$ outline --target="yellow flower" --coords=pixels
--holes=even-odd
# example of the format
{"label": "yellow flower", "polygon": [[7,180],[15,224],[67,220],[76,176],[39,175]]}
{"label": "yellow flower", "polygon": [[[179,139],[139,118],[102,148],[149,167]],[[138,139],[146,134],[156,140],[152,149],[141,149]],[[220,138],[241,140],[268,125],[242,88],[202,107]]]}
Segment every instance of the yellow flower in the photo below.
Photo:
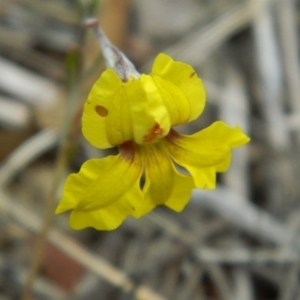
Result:
{"label": "yellow flower", "polygon": [[171,128],[176,125],[184,124],[197,118],[205,107],[205,92],[202,82],[192,67],[182,62],[175,62],[166,54],[159,54],[155,61],[150,75],[136,73],[122,79],[118,73],[112,69],[107,69],[94,85],[85,104],[82,121],[83,136],[94,146],[102,149],[115,146],[119,146],[119,154],[101,159],[92,159],[84,163],[79,173],[70,175],[65,184],[62,200],[57,208],[56,213],[72,210],[70,217],[70,226],[74,229],[93,227],[100,230],[112,230],[119,226],[127,216],[141,217],[158,205],[164,205],[178,212],[182,210],[188,202],[193,188],[212,189],[216,187],[216,172],[224,172],[229,166],[232,148],[246,144],[250,140],[238,126],[232,128],[222,122],[215,122],[209,127],[190,136],[182,135]]}

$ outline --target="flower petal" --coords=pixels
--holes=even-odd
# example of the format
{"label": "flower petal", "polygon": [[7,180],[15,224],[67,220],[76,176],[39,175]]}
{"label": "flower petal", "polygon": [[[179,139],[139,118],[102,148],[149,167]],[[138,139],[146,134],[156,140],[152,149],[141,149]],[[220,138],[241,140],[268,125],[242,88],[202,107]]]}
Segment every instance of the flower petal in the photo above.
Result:
{"label": "flower petal", "polygon": [[[79,173],[70,175],[66,182],[63,193],[63,197],[56,210],[56,214],[61,213],[67,210],[73,209],[70,221],[72,227],[78,229],[88,226],[92,226],[96,228],[105,227],[107,229],[116,226],[122,222],[125,217],[133,213],[140,204],[143,198],[143,195],[140,189],[139,184],[142,171],[142,165],[137,153],[135,159],[120,154],[116,156],[110,156],[103,159],[93,159],[84,163]],[[96,219],[101,217],[98,224]]]}
{"label": "flower petal", "polygon": [[154,206],[163,204],[176,211],[181,211],[190,199],[191,192],[194,187],[193,180],[191,176],[180,174],[176,169],[170,159],[162,143],[158,143],[144,147],[143,151],[145,162],[145,172],[146,182],[143,191],[145,199],[141,206],[138,208],[137,213],[133,216],[138,217],[143,215],[153,208]]}
{"label": "flower petal", "polygon": [[174,62],[168,55],[160,54],[155,61],[151,75],[143,75],[139,78],[133,78],[126,82],[122,81],[114,70],[108,69],[104,72],[94,85],[85,104],[82,120],[82,125],[83,134],[88,141],[94,146],[100,148],[107,148],[118,145],[130,140],[134,140],[137,144],[151,143],[167,135],[172,125],[184,124],[198,117],[205,105],[205,91],[202,83],[191,66],[180,62]]}
{"label": "flower petal", "polygon": [[82,131],[85,138],[94,146],[100,148],[108,148],[113,146],[111,142],[109,141],[106,130],[106,122],[107,118],[111,113],[110,108],[112,100],[118,101],[118,100],[122,95],[121,87],[123,83],[117,74],[111,69],[108,69],[103,72],[101,76],[96,82],[93,86],[90,92],[87,100],[84,106],[82,121]]}
{"label": "flower petal", "polygon": [[180,62],[175,62],[172,58],[165,54],[161,53],[157,57],[154,62],[151,75],[159,90],[163,97],[165,105],[169,111],[170,115],[174,115],[172,121],[172,125],[182,124],[195,119],[202,113],[205,105],[205,90],[202,81],[197,75],[194,69],[190,65]]}
{"label": "flower petal", "polygon": [[130,106],[133,128],[133,138],[136,143],[140,144],[153,142],[157,137],[160,138],[168,134],[170,129],[170,120],[167,111],[162,102],[161,97],[153,85],[151,78],[147,75],[142,75],[139,80],[130,81],[126,83],[126,90],[127,96],[130,102]]}
{"label": "flower petal", "polygon": [[[188,100],[179,87],[178,87],[171,82],[158,76],[152,76],[153,85],[156,87],[158,93],[163,100],[162,104],[166,109],[170,118],[172,126],[189,122],[191,112],[191,108]],[[173,100],[176,99],[176,101]]]}
{"label": "flower petal", "polygon": [[233,128],[222,122],[215,122],[209,127],[193,135],[189,136],[181,135],[174,131],[172,131],[164,141],[165,144],[173,158],[177,163],[185,168],[190,172],[194,179],[196,187],[206,189],[211,189],[215,188],[216,182],[216,172],[225,172],[229,166],[231,155],[230,149],[246,144],[250,140],[237,125]]}
{"label": "flower petal", "polygon": [[84,137],[94,146],[100,148],[106,148],[122,144],[127,141],[132,140],[139,144],[147,142],[152,142],[156,136],[161,137],[167,135],[170,129],[170,120],[166,109],[162,102],[161,96],[157,91],[153,89],[153,84],[150,76],[144,75],[139,79],[133,79],[126,82],[122,82],[116,73],[112,69],[107,69],[94,85],[85,104],[82,121],[82,129]]}
{"label": "flower petal", "polygon": [[88,227],[92,227],[98,230],[111,230],[115,229],[120,226],[123,221],[130,215],[134,215],[136,207],[140,204],[143,198],[143,195],[139,185],[139,180],[136,180],[133,186],[118,200],[104,207],[98,209],[86,210],[74,209],[71,213],[69,222],[71,228],[75,230],[79,230]]}

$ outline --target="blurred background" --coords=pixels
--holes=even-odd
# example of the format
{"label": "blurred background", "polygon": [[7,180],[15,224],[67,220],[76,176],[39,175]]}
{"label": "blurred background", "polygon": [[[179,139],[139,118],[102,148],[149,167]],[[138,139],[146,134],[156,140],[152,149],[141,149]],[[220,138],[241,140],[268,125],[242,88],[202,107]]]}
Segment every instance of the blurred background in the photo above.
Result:
{"label": "blurred background", "polygon": [[[300,269],[300,157],[299,153],[300,141],[299,0],[91,0],[0,0],[0,300],[6,299],[145,300],[231,300],[289,300],[300,299],[299,273]],[[222,120],[232,125],[238,124],[251,138],[251,144],[234,151],[231,169],[218,177],[218,188],[213,191],[195,191],[186,209],[179,214],[160,207],[139,221],[130,218],[117,230],[110,232],[98,232],[90,228],[77,232],[68,228],[68,214],[53,216],[53,211],[60,198],[62,186],[69,173],[78,171],[82,163],[90,158],[107,155],[108,151],[100,151],[91,147],[82,137],[80,129],[82,106],[92,85],[105,68],[99,47],[92,30],[84,27],[81,22],[88,16],[96,17],[111,41],[125,52],[141,72],[149,72],[154,58],[159,52],[164,52],[179,60],[193,65],[204,82],[207,90],[207,106],[200,119],[179,130],[190,133],[197,131],[217,120]]]}

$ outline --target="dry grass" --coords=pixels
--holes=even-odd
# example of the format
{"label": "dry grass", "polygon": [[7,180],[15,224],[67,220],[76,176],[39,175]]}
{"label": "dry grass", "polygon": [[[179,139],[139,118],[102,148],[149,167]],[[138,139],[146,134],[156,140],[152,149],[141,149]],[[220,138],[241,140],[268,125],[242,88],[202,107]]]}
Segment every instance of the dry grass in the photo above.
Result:
{"label": "dry grass", "polygon": [[[55,1],[30,0],[2,1],[0,5],[0,248],[0,299],[21,299],[31,270],[33,287],[26,299],[125,300],[137,299],[212,300],[289,300],[300,299],[299,269],[300,191],[299,177],[300,173],[300,132],[299,5],[298,1],[236,0],[152,0]],[[67,226],[67,215],[53,217],[53,204],[59,200],[62,184],[69,173],[77,170],[84,160],[107,154],[94,149],[83,140],[80,133],[81,106],[92,84],[104,68],[99,48],[93,34],[81,26],[82,19],[91,15],[97,17],[108,37],[133,60],[140,70],[147,72],[155,55],[160,52],[171,54],[175,59],[191,63],[205,82],[208,97],[206,110],[201,118],[181,130],[193,132],[220,118],[231,125],[238,124],[251,136],[251,144],[235,151],[230,170],[220,176],[218,188],[214,191],[194,191],[190,205],[179,215],[160,207],[140,221],[129,219],[117,230],[112,232],[97,232],[91,229],[73,233]],[[41,228],[48,241],[41,244]]]}

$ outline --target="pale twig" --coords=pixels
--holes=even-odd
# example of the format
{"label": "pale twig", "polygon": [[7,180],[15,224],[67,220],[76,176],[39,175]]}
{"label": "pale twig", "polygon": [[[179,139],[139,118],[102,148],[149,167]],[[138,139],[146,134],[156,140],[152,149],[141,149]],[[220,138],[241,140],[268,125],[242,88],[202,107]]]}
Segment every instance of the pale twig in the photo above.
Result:
{"label": "pale twig", "polygon": [[252,281],[250,280],[249,271],[246,267],[237,265],[234,269],[232,274],[234,287],[233,288],[233,299],[238,300],[242,300],[240,299],[247,300],[254,300],[254,293],[252,285]]}
{"label": "pale twig", "polygon": [[286,77],[285,81],[287,86],[290,100],[290,106],[294,113],[300,113],[300,103],[299,99],[300,91],[300,66],[298,38],[297,10],[296,1],[294,0],[288,0],[284,1],[278,1],[276,15],[277,15],[278,23],[280,45],[282,49],[283,66],[285,71]]}
{"label": "pale twig", "polygon": [[267,135],[271,146],[280,151],[288,149],[290,142],[287,128],[284,117],[284,112],[282,94],[283,90],[282,79],[282,72],[280,64],[280,59],[278,51],[278,44],[276,38],[275,27],[271,9],[271,6],[267,6],[259,12],[255,18],[253,25],[254,39],[257,57],[257,69],[259,74],[261,95],[261,107],[266,119],[267,125]]}
{"label": "pale twig", "polygon": [[207,261],[206,262],[204,258],[197,255],[198,247],[200,241],[196,239],[196,237],[189,233],[189,232],[166,218],[155,212],[153,212],[146,217],[153,222],[158,225],[166,232],[172,236],[174,236],[186,244],[191,247],[196,256],[201,262],[205,262],[204,268],[210,276],[214,282],[218,290],[221,299],[231,299],[231,295],[226,278],[224,272],[221,267],[215,264],[215,262]]}
{"label": "pale twig", "polygon": [[[176,238],[193,248],[195,254],[200,262],[211,263],[244,264],[281,263],[285,264],[290,263],[300,262],[299,252],[300,246],[288,244],[286,248],[256,250],[240,247],[235,247],[228,249],[216,249],[200,245],[201,240],[197,239],[187,231],[158,212],[153,212],[145,217],[150,220],[163,229],[169,235]],[[233,197],[233,203],[229,204],[229,209],[225,214],[221,207],[222,215],[229,219],[236,224],[240,224],[240,220],[245,219],[246,230],[255,237],[257,237],[257,230],[263,230],[262,236],[265,240],[274,242],[280,245],[290,241],[289,237],[293,234],[286,228],[282,224],[278,223],[265,213],[258,211],[254,208],[249,209],[250,205],[240,200],[235,201]],[[213,209],[214,212],[220,213],[219,209],[214,208],[220,204],[216,199],[216,195],[212,195],[214,196],[202,201],[206,203],[202,207]],[[239,213],[243,208],[244,211],[237,221],[234,221],[232,216]],[[281,235],[284,231],[287,235],[288,239],[282,237],[274,238],[275,233]],[[250,213],[250,221],[244,216]],[[261,217],[265,220],[261,223],[257,221]],[[207,195],[204,193],[205,196],[193,201],[199,201]],[[231,201],[223,198],[219,201]],[[208,207],[207,202],[214,202]],[[275,232],[270,228],[274,225]],[[256,216],[256,222],[252,216]],[[210,191],[208,194],[214,192]],[[254,224],[255,222],[260,224]]]}
{"label": "pale twig", "polygon": [[[205,61],[211,53],[215,50],[231,36],[242,28],[249,24],[254,19],[258,12],[262,10],[271,0],[252,0],[250,1],[243,1],[237,4],[232,5],[229,9],[223,10],[219,16],[214,18],[211,22],[204,26],[201,24],[200,28],[188,35],[177,43],[168,48],[164,49],[165,53],[169,54],[173,57],[189,63],[195,66]],[[150,65],[146,64],[142,69],[150,70]]]}
{"label": "pale twig", "polygon": [[45,107],[50,107],[56,103],[57,99],[59,99],[59,94],[60,92],[59,87],[50,80],[37,75],[15,64],[6,59],[0,57],[0,88],[7,93],[25,101],[26,102],[33,105]]}
{"label": "pale twig", "polygon": [[14,129],[18,130],[23,129],[28,127],[30,123],[31,113],[29,107],[22,103],[20,103],[11,98],[0,96],[0,124],[4,127],[5,127],[9,129]]}
{"label": "pale twig", "polygon": [[294,234],[286,225],[279,222],[266,212],[261,210],[253,205],[250,200],[244,200],[242,196],[224,187],[218,187],[217,189],[212,191],[194,190],[192,197],[192,201],[194,204],[219,215],[224,218],[229,222],[235,225],[240,229],[248,233],[257,238],[280,245],[299,246]]}
{"label": "pale twig", "polygon": [[[290,109],[296,114],[300,114],[300,103],[299,99],[300,91],[300,72],[299,45],[298,30],[297,17],[297,11],[296,2],[293,0],[287,0],[285,1],[278,1],[276,14],[278,22],[279,39],[282,52],[282,58],[283,66],[285,74],[285,82],[287,89]],[[300,143],[300,133],[298,130],[296,133],[296,140],[299,145]]]}
{"label": "pale twig", "polygon": [[[132,284],[123,272],[112,267],[104,260],[85,249],[67,238],[57,230],[51,229],[48,237],[49,241],[59,249],[94,273],[115,285],[121,287],[126,290]],[[289,252],[277,250],[272,251],[268,250],[252,251],[248,249],[241,249],[217,250],[205,247],[200,247],[195,252],[199,260],[204,262],[211,263],[251,264],[256,263],[289,263],[298,262],[299,258],[297,252]],[[10,215],[12,219],[16,221],[28,230],[34,233],[38,232],[41,221],[30,211],[13,202],[4,193],[0,193],[0,207],[3,212]],[[147,298],[149,293],[151,294],[147,288],[142,287],[138,287],[138,291],[139,299],[163,299],[161,298]],[[165,224],[163,224],[162,228],[165,228]],[[177,230],[174,230],[174,235]],[[247,214],[247,209],[245,213]]]}
{"label": "pale twig", "polygon": [[[247,94],[245,83],[243,79],[243,74],[229,61],[223,60],[225,82],[223,92],[222,101],[219,102],[220,115],[220,119],[224,121],[231,126],[238,125],[249,135],[250,128],[249,119],[249,98]],[[224,184],[230,189],[243,196],[241,199],[247,200],[249,195],[249,184],[248,148],[247,146],[232,152],[231,168],[225,173],[223,175]],[[245,300],[249,300],[253,299],[253,295],[252,282],[248,271],[243,268],[237,267],[232,270],[232,279],[234,288],[232,297],[237,300],[241,299]]]}
{"label": "pale twig", "polygon": [[214,263],[239,265],[242,264],[246,265],[263,264],[294,264],[300,262],[299,251],[293,250],[288,250],[290,251],[279,249],[272,250],[268,249],[256,250],[246,248],[214,249],[209,247],[199,247],[196,251],[197,258],[201,261]]}
{"label": "pale twig", "polygon": [[41,131],[36,134],[28,139],[9,155],[7,159],[0,165],[0,187],[8,183],[12,180],[14,176],[20,172],[30,163],[53,147],[58,144],[58,130],[49,128]]}
{"label": "pale twig", "polygon": [[[223,95],[219,103],[220,119],[232,126],[239,125],[248,135],[250,130],[249,121],[249,101],[246,90],[244,81],[241,73],[235,68],[224,60],[225,67],[223,72],[225,77],[225,85],[223,89]],[[230,169],[223,175],[224,179],[224,184],[229,188],[242,195],[246,199],[248,198],[249,190],[248,184],[249,180],[248,163],[248,148],[247,146],[240,149],[232,154],[232,160]]]}
{"label": "pale twig", "polygon": [[[125,292],[133,288],[134,284],[128,276],[122,271],[111,265],[104,259],[101,256],[94,254],[76,242],[70,239],[58,230],[54,229],[50,229],[48,235],[49,242],[90,271],[117,287],[122,288]],[[38,233],[41,225],[41,220],[29,210],[15,203],[3,192],[0,193],[0,209],[5,213],[10,215],[12,219],[26,229],[33,233]],[[165,298],[159,295],[144,285],[141,285],[136,288],[136,298],[139,300],[166,300]]]}

